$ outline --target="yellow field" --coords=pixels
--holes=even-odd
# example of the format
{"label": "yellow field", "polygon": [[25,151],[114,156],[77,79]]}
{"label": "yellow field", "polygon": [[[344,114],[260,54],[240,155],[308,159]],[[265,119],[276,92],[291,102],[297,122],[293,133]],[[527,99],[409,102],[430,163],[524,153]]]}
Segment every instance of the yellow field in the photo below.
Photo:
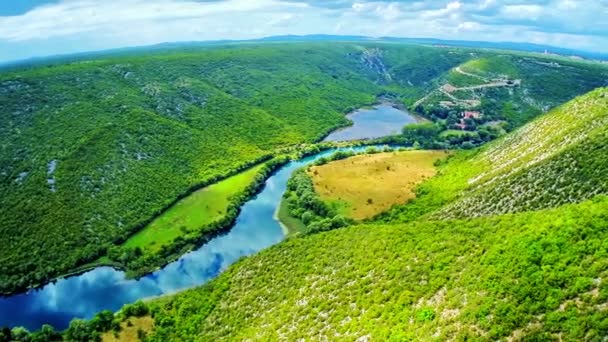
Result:
{"label": "yellow field", "polygon": [[144,316],[146,317],[136,318],[134,317],[127,319],[127,321],[121,323],[121,331],[117,335],[112,331],[107,332],[102,335],[102,342],[132,342],[140,341],[140,338],[138,336],[138,330],[141,330],[146,333],[150,333],[152,331],[154,324],[154,320],[149,316]]}
{"label": "yellow field", "polygon": [[450,155],[445,151],[403,151],[357,156],[343,160],[332,162],[325,165],[312,167],[310,171],[316,191],[322,199],[335,207],[339,213],[357,220],[368,218],[387,210],[395,204],[403,203],[415,197],[414,189],[416,185],[435,174],[434,162]]}

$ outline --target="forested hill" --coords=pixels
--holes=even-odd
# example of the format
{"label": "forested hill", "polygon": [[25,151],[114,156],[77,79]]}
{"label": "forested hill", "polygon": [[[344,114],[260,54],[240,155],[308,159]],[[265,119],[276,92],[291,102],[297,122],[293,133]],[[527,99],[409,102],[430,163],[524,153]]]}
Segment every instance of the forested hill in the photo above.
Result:
{"label": "forested hill", "polygon": [[151,303],[155,325],[151,341],[184,340],[253,340],[412,341],[424,340],[527,341],[601,341],[608,333],[608,210],[608,199],[604,176],[608,170],[605,147],[608,114],[607,107],[608,89],[602,88],[576,99],[497,141],[478,150],[460,153],[440,167],[439,175],[422,184],[417,199],[385,217],[383,223],[371,223],[291,239],[236,264],[205,286]]}
{"label": "forested hill", "polygon": [[[0,74],[0,238],[4,243],[0,253],[0,292],[9,291],[48,280],[103,255],[108,245],[119,243],[188,189],[224,176],[273,152],[278,148],[317,140],[334,128],[346,124],[345,112],[376,101],[376,96],[386,91],[375,68],[364,63],[363,54],[367,48],[358,45],[340,44],[273,45],[238,46],[190,51],[164,52],[147,56],[130,56],[78,62]],[[468,58],[466,52],[454,53],[421,47],[392,50],[396,58],[408,60],[416,65],[411,71],[432,78]],[[430,71],[421,62],[429,58],[440,60]]]}
{"label": "forested hill", "polygon": [[[0,238],[4,243],[0,253],[0,292],[6,293],[44,282],[104,256],[109,246],[121,243],[180,196],[193,189],[233,173],[274,153],[281,148],[317,140],[336,127],[347,124],[344,112],[375,102],[378,95],[387,95],[410,105],[434,88],[453,68],[475,59],[494,56],[494,52],[454,48],[435,48],[409,45],[360,43],[310,43],[276,44],[268,43],[157,52],[146,55],[111,57],[0,73]],[[552,104],[562,103],[585,91],[606,83],[605,68],[592,63],[570,62],[567,67],[580,75],[580,86],[569,88],[569,79],[552,79]],[[550,72],[540,67],[552,60],[535,55],[539,62],[538,77]],[[536,93],[531,100],[541,101],[544,93]]]}

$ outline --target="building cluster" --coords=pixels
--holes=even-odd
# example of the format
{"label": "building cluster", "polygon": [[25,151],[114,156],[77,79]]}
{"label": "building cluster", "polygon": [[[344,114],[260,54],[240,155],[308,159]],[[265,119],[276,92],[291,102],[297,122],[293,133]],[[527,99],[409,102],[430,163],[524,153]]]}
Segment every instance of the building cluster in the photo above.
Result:
{"label": "building cluster", "polygon": [[465,112],[461,113],[461,117],[459,121],[455,126],[460,129],[463,130],[467,129],[466,119],[477,119],[481,118],[482,115],[483,114],[477,111],[463,111]]}

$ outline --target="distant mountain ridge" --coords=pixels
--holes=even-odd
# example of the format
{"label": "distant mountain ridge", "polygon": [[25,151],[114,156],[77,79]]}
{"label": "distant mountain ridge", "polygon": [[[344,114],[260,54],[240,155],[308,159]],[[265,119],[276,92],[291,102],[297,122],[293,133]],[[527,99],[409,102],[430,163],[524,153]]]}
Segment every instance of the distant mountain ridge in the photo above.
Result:
{"label": "distant mountain ridge", "polygon": [[498,42],[482,41],[460,40],[447,40],[435,38],[420,38],[390,37],[386,36],[380,37],[374,37],[350,35],[349,36],[331,35],[288,35],[284,36],[275,36],[259,39],[263,41],[361,41],[372,41],[377,42],[382,41],[407,43],[429,45],[442,45],[458,47],[501,49],[521,51],[542,53],[546,52],[566,56],[579,56],[587,59],[608,60],[608,54],[598,52],[573,49],[541,44],[514,42]]}
{"label": "distant mountain ridge", "polygon": [[0,70],[21,67],[43,65],[48,63],[76,61],[84,59],[114,55],[124,55],[137,52],[199,47],[215,46],[228,44],[274,42],[314,42],[328,41],[379,42],[394,42],[427,45],[442,45],[456,47],[463,47],[510,50],[541,53],[546,52],[566,56],[576,56],[587,59],[608,61],[608,54],[599,52],[587,51],[530,43],[506,42],[473,41],[461,40],[446,40],[434,38],[373,37],[353,35],[334,35],[316,34],[314,35],[294,35],[272,36],[249,40],[223,40],[201,41],[168,42],[151,45],[119,48],[68,54],[34,57],[26,59],[0,63]]}

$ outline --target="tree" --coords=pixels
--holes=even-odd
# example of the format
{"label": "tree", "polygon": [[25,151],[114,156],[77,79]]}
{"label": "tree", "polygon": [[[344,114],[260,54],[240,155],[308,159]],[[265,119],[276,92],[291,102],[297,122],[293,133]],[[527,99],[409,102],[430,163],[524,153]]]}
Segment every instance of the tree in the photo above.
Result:
{"label": "tree", "polygon": [[114,320],[114,316],[113,311],[105,310],[100,312],[91,320],[90,325],[94,331],[103,332],[107,331],[112,329]]}
{"label": "tree", "polygon": [[411,143],[418,142],[422,144],[429,143],[437,138],[442,129],[439,125],[432,123],[421,123],[417,124],[413,124],[407,125],[403,128],[402,133],[405,139]]}
{"label": "tree", "polygon": [[12,341],[12,334],[10,328],[6,327],[5,327],[0,330],[0,342],[8,342]]}
{"label": "tree", "polygon": [[141,317],[146,315],[149,313],[149,309],[147,305],[142,301],[137,301],[136,303],[130,304],[124,306],[121,311],[125,317]]}
{"label": "tree", "polygon": [[92,330],[85,320],[79,319],[73,319],[70,323],[68,328],[64,334],[64,339],[67,341],[81,342],[98,341],[100,336]]}
{"label": "tree", "polygon": [[40,331],[36,332],[31,335],[31,342],[49,342],[62,341],[62,337],[60,333],[56,331],[52,326],[46,324],[41,327]]}
{"label": "tree", "polygon": [[302,224],[303,222],[306,226],[307,225],[314,219],[314,215],[311,211],[307,211],[302,214],[301,218]]}
{"label": "tree", "polygon": [[31,341],[31,339],[29,331],[23,327],[16,327],[11,330],[11,332],[13,341],[23,342],[27,342]]}

